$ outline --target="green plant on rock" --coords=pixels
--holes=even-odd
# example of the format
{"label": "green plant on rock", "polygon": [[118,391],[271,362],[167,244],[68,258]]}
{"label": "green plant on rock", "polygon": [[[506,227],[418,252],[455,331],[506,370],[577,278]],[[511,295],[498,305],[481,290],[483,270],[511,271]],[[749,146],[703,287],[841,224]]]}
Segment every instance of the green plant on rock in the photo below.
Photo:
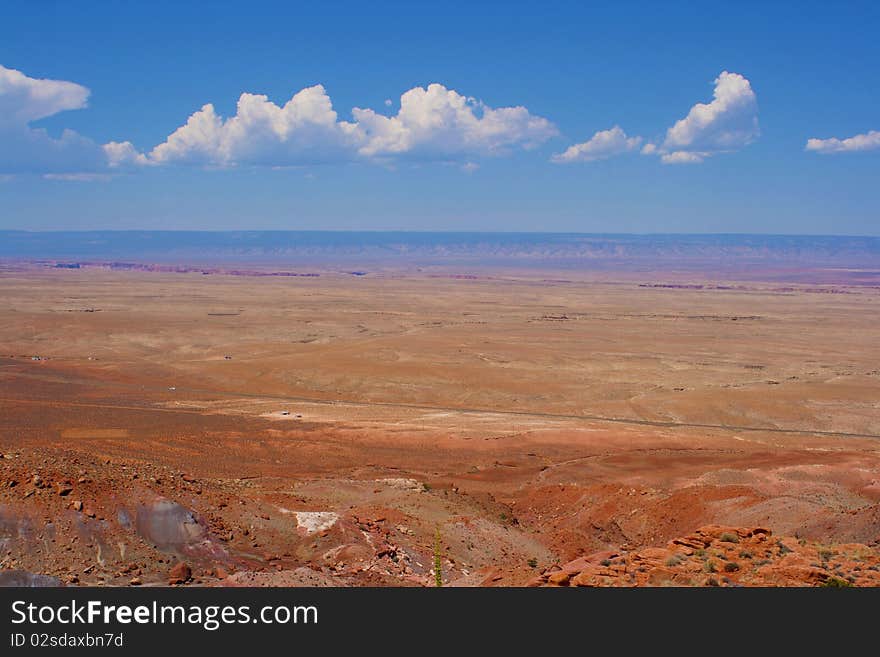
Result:
{"label": "green plant on rock", "polygon": [[441,536],[439,526],[435,529],[434,554],[434,569],[435,587],[443,587],[442,575],[441,552]]}
{"label": "green plant on rock", "polygon": [[853,584],[845,579],[834,577],[830,577],[825,581],[818,586],[832,588],[842,588],[851,587]]}
{"label": "green plant on rock", "polygon": [[665,563],[666,567],[674,567],[680,565],[684,560],[683,555],[678,554],[674,554],[667,559]]}

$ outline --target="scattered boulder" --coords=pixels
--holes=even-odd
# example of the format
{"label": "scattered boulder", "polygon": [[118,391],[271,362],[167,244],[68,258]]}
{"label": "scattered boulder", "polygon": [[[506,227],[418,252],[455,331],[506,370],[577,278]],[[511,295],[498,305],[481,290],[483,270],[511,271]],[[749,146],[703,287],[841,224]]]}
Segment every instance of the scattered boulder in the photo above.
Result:
{"label": "scattered boulder", "polygon": [[184,584],[190,580],[192,576],[192,572],[190,566],[184,562],[178,562],[173,566],[169,572],[169,584],[171,585]]}
{"label": "scattered boulder", "polygon": [[547,584],[551,586],[567,586],[571,577],[571,573],[563,570],[554,572],[547,577]]}

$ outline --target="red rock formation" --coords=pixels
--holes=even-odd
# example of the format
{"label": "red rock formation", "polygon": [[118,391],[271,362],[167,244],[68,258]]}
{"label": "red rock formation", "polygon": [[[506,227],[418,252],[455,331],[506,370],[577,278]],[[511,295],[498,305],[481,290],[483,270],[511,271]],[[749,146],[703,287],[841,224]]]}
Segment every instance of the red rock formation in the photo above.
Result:
{"label": "red rock formation", "polygon": [[769,529],[714,526],[703,527],[684,537],[672,540],[665,548],[651,547],[628,553],[603,552],[580,558],[545,572],[529,582],[528,586],[880,586],[880,551],[862,544],[819,545],[790,537],[775,538]]}

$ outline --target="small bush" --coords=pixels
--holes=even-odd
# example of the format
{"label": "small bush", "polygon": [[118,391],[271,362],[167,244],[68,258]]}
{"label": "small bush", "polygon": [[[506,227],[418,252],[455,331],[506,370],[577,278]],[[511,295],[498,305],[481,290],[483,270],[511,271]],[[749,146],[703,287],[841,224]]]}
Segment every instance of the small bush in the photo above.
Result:
{"label": "small bush", "polygon": [[825,562],[829,561],[835,554],[834,550],[826,549],[819,549],[818,554],[821,560]]}
{"label": "small bush", "polygon": [[821,587],[838,588],[852,587],[852,583],[844,579],[835,577],[831,577],[820,585]]}
{"label": "small bush", "polygon": [[680,565],[684,560],[684,556],[677,554],[671,556],[666,560],[665,565],[669,567],[674,567]]}
{"label": "small bush", "polygon": [[711,577],[707,579],[706,584],[708,586],[714,587],[718,587],[719,585],[718,581],[714,578],[711,578]]}
{"label": "small bush", "polygon": [[533,557],[529,559],[527,563],[528,563],[529,567],[533,568],[533,569],[537,567],[538,563],[537,559]]}
{"label": "small bush", "polygon": [[611,565],[611,561],[608,559],[604,559],[600,561],[600,565],[604,566],[602,567],[607,567]]}
{"label": "small bush", "polygon": [[708,573],[713,573],[718,572],[714,561],[709,560],[704,563],[703,570]]}
{"label": "small bush", "polygon": [[727,562],[724,566],[724,572],[735,572],[740,570],[740,566],[734,562]]}
{"label": "small bush", "polygon": [[739,554],[740,558],[749,559],[753,557],[752,553],[747,550],[742,550]]}
{"label": "small bush", "polygon": [[729,543],[739,543],[739,538],[736,534],[730,533],[723,533],[720,537],[719,541]]}
{"label": "small bush", "polygon": [[435,581],[435,586],[439,588],[443,586],[443,581],[441,559],[442,554],[441,541],[441,536],[439,526],[435,528],[434,555],[433,561],[434,569],[433,569]]}

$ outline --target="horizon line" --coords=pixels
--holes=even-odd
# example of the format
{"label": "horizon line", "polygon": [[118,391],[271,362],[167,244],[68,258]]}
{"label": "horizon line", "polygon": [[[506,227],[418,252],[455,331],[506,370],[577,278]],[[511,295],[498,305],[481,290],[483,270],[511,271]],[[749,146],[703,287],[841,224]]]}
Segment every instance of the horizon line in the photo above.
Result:
{"label": "horizon line", "polygon": [[872,239],[880,239],[880,234],[876,235],[841,233],[765,233],[739,232],[588,232],[566,231],[440,230],[394,229],[220,229],[152,229],[140,228],[106,229],[99,228],[70,230],[60,229],[38,229],[0,228],[0,233],[20,233],[37,235],[56,234],[119,233],[155,233],[184,234],[189,233],[216,234],[302,233],[321,234],[387,234],[460,235],[541,235],[564,236],[626,236],[635,237],[658,236],[753,237],[806,237],[813,238],[826,237]]}

